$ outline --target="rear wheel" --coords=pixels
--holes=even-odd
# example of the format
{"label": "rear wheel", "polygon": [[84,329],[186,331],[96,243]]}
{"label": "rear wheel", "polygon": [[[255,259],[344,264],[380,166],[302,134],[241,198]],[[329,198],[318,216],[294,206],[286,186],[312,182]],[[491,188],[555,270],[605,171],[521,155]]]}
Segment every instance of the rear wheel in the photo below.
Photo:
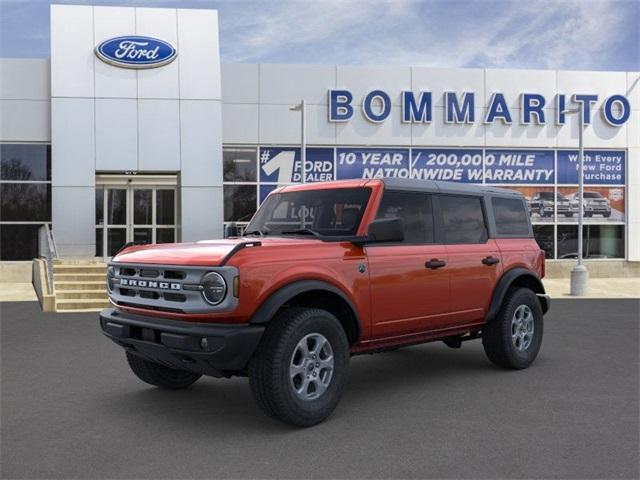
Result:
{"label": "rear wheel", "polygon": [[201,375],[196,373],[174,369],[148,361],[127,351],[126,356],[130,368],[139,379],[149,384],[163,388],[170,389],[182,389],[189,386],[199,379]]}
{"label": "rear wheel", "polygon": [[496,317],[485,326],[482,333],[482,341],[485,352],[490,360],[495,364],[504,368],[519,369],[527,368],[535,359],[541,346],[543,331],[543,315],[540,303],[534,292],[526,288],[512,288],[507,293],[502,308]]}
{"label": "rear wheel", "polygon": [[273,319],[249,365],[249,379],[252,392],[260,408],[271,417],[292,425],[305,427],[314,425],[324,420],[333,412],[345,388],[349,361],[349,345],[343,328],[335,316],[321,309],[301,308],[289,308],[281,312]]}

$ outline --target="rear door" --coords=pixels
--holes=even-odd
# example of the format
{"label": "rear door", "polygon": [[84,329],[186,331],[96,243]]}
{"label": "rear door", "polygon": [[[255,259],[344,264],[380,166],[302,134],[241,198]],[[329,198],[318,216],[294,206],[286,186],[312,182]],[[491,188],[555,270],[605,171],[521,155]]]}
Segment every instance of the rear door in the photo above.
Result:
{"label": "rear door", "polygon": [[453,195],[443,194],[438,196],[437,209],[440,213],[448,261],[451,297],[451,323],[457,325],[462,325],[484,321],[496,283],[502,272],[500,251],[494,239],[488,238],[487,220],[482,196]]}
{"label": "rear door", "polygon": [[438,242],[434,221],[433,197],[429,194],[403,191],[385,191],[376,218],[401,218],[404,224],[405,238],[403,242],[391,244],[370,244],[365,248],[369,263],[372,315],[372,338],[379,338],[400,336],[433,329],[447,323],[449,299],[449,277],[447,267],[448,261],[445,246]]}

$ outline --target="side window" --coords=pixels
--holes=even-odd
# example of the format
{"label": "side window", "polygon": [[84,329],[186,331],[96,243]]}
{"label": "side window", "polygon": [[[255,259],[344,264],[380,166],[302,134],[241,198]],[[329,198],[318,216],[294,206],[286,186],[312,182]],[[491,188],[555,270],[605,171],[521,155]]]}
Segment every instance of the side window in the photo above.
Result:
{"label": "side window", "polygon": [[496,197],[492,199],[492,204],[496,225],[496,230],[499,235],[518,235],[527,236],[530,234],[529,227],[529,217],[528,213],[525,209],[524,202],[518,198],[500,198]]}
{"label": "side window", "polygon": [[404,225],[404,242],[417,244],[428,243],[434,243],[434,226],[431,195],[420,193],[385,191],[384,195],[378,210],[377,218],[401,218]]}
{"label": "side window", "polygon": [[445,242],[449,244],[461,244],[465,243],[469,244],[486,243],[488,236],[480,197],[448,195],[441,195],[439,199],[443,217]]}

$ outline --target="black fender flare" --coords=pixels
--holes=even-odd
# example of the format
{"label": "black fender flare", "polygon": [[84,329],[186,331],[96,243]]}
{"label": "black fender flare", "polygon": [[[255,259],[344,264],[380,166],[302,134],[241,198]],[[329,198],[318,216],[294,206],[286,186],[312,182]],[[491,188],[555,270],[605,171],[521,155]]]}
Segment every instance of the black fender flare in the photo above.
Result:
{"label": "black fender flare", "polygon": [[337,295],[349,306],[356,321],[358,339],[361,331],[361,322],[355,305],[341,289],[327,282],[319,280],[299,280],[288,284],[273,292],[260,306],[253,315],[249,323],[258,325],[267,323],[271,320],[278,310],[290,300],[296,296],[304,292],[317,290],[324,291]]}
{"label": "black fender flare", "polygon": [[533,271],[520,267],[516,267],[503,273],[494,291],[492,299],[486,319],[486,323],[492,321],[497,315],[502,305],[505,296],[508,290],[516,280],[524,278],[538,297],[543,313],[547,312],[549,308],[549,300],[545,293],[544,287],[539,277]]}

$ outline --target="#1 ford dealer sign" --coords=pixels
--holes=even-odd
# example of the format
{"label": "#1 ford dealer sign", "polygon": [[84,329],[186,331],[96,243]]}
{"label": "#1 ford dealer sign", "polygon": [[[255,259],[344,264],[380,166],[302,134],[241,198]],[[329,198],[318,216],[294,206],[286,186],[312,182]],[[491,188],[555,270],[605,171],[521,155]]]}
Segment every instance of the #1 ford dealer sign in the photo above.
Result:
{"label": "#1 ford dealer sign", "polygon": [[115,66],[126,68],[139,69],[160,67],[169,63],[174,60],[177,55],[176,49],[170,44],[162,40],[150,37],[140,36],[122,36],[106,40],[96,46],[95,50],[96,56],[105,62]]}

